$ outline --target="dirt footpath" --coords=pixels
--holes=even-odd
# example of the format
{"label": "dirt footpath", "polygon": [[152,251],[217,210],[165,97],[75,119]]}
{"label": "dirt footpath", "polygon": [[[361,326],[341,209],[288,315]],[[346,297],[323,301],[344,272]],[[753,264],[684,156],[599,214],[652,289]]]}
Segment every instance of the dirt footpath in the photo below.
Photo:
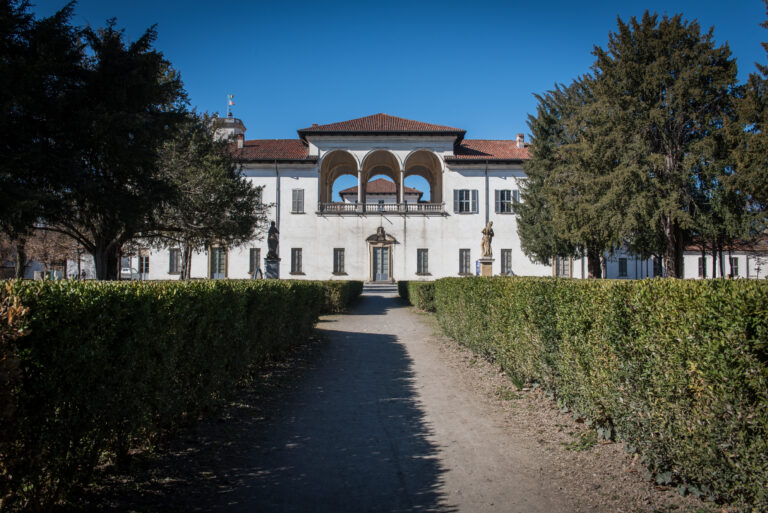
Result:
{"label": "dirt footpath", "polygon": [[438,333],[434,318],[406,306],[392,287],[369,289],[347,314],[323,317],[317,325],[324,343],[310,343],[286,360],[264,370],[263,376],[216,416],[168,439],[153,450],[137,454],[130,472],[120,474],[106,468],[98,484],[89,489],[76,511],[138,511],[315,512],[326,513],[363,512],[634,512],[707,511],[699,501],[643,481],[644,469],[617,444],[598,444],[591,432],[537,391],[517,390],[496,368]]}
{"label": "dirt footpath", "polygon": [[[583,468],[562,469],[541,441],[542,432],[530,433],[531,412],[516,426],[514,409],[499,408],[497,402],[509,400],[510,390],[497,393],[494,401],[483,387],[497,387],[481,375],[484,371],[475,360],[469,375],[459,367],[465,355],[442,345],[432,323],[402,304],[394,289],[369,290],[349,314],[325,317],[318,326],[328,339],[327,348],[276,418],[272,419],[242,465],[247,470],[222,498],[219,508],[226,511],[293,512],[397,512],[401,511],[468,512],[638,511],[655,509],[657,500],[639,503],[620,490],[609,498],[592,487],[583,490]],[[559,438],[571,441],[574,433],[568,432]],[[562,421],[576,424],[566,416]]]}

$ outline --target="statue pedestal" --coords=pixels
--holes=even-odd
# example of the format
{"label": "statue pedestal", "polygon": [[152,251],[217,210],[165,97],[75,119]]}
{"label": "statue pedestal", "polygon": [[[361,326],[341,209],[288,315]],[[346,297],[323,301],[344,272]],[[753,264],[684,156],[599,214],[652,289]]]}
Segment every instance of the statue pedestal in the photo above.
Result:
{"label": "statue pedestal", "polygon": [[480,276],[493,276],[492,268],[493,270],[493,263],[494,259],[491,257],[481,257],[478,261],[480,268]]}
{"label": "statue pedestal", "polygon": [[264,275],[265,279],[280,279],[280,258],[273,259],[271,258],[265,258],[264,261],[265,266],[265,270]]}

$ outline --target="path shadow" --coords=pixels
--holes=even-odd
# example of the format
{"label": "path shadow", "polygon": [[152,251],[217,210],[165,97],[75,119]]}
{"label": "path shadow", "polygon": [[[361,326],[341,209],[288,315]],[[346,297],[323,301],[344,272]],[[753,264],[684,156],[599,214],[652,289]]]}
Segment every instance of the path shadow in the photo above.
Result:
{"label": "path shadow", "polygon": [[[284,385],[271,385],[268,390],[249,391],[217,416],[175,437],[161,453],[137,460],[130,480],[117,473],[103,486],[115,488],[114,492],[91,498],[67,511],[159,511],[282,512],[419,512],[450,513],[457,510],[446,503],[443,487],[445,470],[417,393],[412,362],[406,350],[394,335],[320,329],[324,343],[309,346],[310,356],[302,363],[275,367],[268,373],[285,373]],[[397,297],[366,297],[354,308],[353,315],[382,313],[398,303]],[[368,320],[350,318],[343,323],[352,329]],[[303,374],[300,379],[290,378],[297,373]]]}
{"label": "path shadow", "polygon": [[360,296],[356,302],[346,313],[349,315],[386,315],[388,311],[406,306],[399,296],[383,295],[374,293],[366,293]]}
{"label": "path shadow", "polygon": [[456,510],[446,505],[441,492],[443,469],[438,458],[438,449],[430,440],[431,428],[426,422],[414,388],[414,374],[405,348],[391,335],[337,331],[323,331],[331,341],[317,368],[297,392],[290,404],[255,444],[252,454],[228,475],[233,487],[221,494],[222,503],[210,509],[217,511],[306,512],[448,512]]}

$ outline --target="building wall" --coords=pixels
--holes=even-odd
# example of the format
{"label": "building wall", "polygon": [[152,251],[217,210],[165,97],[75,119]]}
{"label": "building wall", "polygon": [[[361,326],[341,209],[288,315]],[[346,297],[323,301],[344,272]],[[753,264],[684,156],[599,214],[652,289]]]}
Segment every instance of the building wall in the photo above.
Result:
{"label": "building wall", "polygon": [[[525,175],[519,165],[491,166],[480,164],[442,169],[442,194],[445,205],[445,215],[439,216],[403,215],[392,213],[341,216],[317,213],[319,164],[266,164],[248,165],[242,173],[255,185],[263,187],[263,201],[280,205],[279,216],[275,205],[268,213],[270,219],[276,221],[279,230],[280,278],[370,280],[370,250],[366,238],[375,234],[380,226],[397,241],[392,247],[392,280],[432,279],[459,275],[459,249],[470,249],[470,272],[475,273],[475,261],[480,257],[482,230],[486,224],[486,217],[494,223],[495,236],[492,242],[494,275],[501,272],[501,249],[512,249],[512,271],[518,275],[551,275],[551,267],[533,263],[522,253],[514,214],[495,213],[494,190],[499,189],[517,190]],[[414,142],[405,138],[383,144],[379,141],[365,145],[358,141],[323,141],[325,148],[317,149],[321,153],[338,148],[352,150],[360,163],[373,148],[387,148],[395,154],[402,164],[414,147]],[[242,247],[229,249],[227,277],[232,278],[248,278],[249,248],[261,248],[261,269],[267,252],[266,239],[262,233],[262,238]],[[478,190],[478,213],[453,213],[453,193],[454,189]],[[168,272],[168,250],[155,250],[150,257],[150,279],[175,279]],[[203,252],[193,256],[191,277],[196,278],[208,277],[208,254]],[[345,275],[333,275],[333,248],[343,248],[345,252]],[[302,248],[303,274],[291,275],[291,248]],[[418,149],[431,145],[441,158],[453,149],[440,138],[430,142],[419,141]],[[417,275],[417,249],[428,248],[428,276]],[[304,189],[304,213],[291,213],[293,189]]]}
{"label": "building wall", "polygon": [[[732,256],[737,262],[737,272],[734,276],[739,278],[764,279],[768,278],[768,254],[742,251],[732,252]],[[684,255],[684,278],[697,279],[702,278],[699,274],[699,258],[701,258],[701,252],[686,251]],[[705,257],[706,267],[706,273],[705,278],[713,278],[712,272],[713,258],[710,253]],[[732,272],[728,253],[724,251],[723,258],[723,269],[726,276],[729,276]],[[717,277],[720,277],[720,260],[718,259],[716,264]]]}

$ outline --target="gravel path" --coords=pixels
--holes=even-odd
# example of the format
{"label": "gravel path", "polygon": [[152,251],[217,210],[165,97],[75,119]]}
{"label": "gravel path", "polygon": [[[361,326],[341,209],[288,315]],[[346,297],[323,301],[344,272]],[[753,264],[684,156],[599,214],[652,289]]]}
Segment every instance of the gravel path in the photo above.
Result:
{"label": "gravel path", "polygon": [[276,417],[270,419],[244,459],[228,493],[222,494],[217,510],[251,512],[334,512],[397,511],[533,512],[572,511],[580,509],[562,490],[557,475],[548,475],[540,463],[539,451],[506,428],[504,421],[463,384],[456,370],[444,365],[435,344],[433,329],[397,298],[394,288],[368,288],[356,307],[346,314],[323,318],[318,327],[330,341],[312,370],[307,374]]}

